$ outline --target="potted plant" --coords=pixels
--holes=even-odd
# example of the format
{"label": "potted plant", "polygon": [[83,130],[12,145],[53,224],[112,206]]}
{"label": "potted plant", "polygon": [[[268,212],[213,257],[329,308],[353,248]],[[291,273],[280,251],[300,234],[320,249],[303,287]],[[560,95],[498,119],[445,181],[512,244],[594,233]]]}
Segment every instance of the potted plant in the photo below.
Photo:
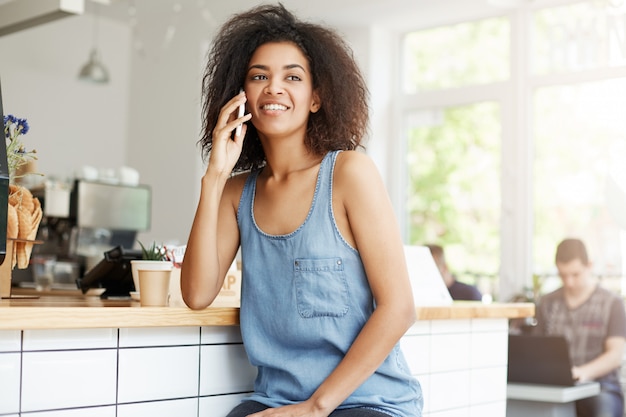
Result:
{"label": "potted plant", "polygon": [[158,245],[153,241],[150,246],[146,247],[142,242],[138,241],[141,248],[142,256],[142,260],[131,260],[131,271],[135,288],[135,293],[139,294],[139,278],[138,270],[144,270],[171,271],[174,263],[170,259],[166,249],[164,245]]}
{"label": "potted plant", "polygon": [[164,246],[157,246],[156,242],[153,241],[150,247],[146,248],[140,240],[138,242],[141,248],[142,254],[142,260],[159,261],[169,261],[167,258],[167,254]]}

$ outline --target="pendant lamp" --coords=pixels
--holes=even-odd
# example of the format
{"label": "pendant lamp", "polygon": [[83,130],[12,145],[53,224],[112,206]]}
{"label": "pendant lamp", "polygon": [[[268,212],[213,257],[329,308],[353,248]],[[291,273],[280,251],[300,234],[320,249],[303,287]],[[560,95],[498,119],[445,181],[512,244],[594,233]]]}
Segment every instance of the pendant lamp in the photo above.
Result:
{"label": "pendant lamp", "polygon": [[93,38],[93,46],[91,50],[87,61],[80,70],[78,78],[83,81],[99,84],[105,84],[109,82],[109,72],[100,60],[97,48],[98,34],[98,6],[97,4],[94,15]]}

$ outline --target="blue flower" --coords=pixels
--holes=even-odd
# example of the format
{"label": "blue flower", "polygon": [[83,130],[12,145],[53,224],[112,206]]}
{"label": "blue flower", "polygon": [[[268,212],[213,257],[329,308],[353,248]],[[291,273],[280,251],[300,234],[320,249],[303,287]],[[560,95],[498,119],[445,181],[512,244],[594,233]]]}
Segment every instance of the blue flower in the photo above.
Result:
{"label": "blue flower", "polygon": [[12,180],[18,177],[17,172],[18,168],[32,160],[37,160],[36,150],[27,150],[21,141],[20,136],[29,132],[29,125],[26,119],[19,119],[12,115],[8,115],[3,118],[7,155],[7,160],[9,171],[9,178]]}
{"label": "blue flower", "polygon": [[28,123],[26,119],[17,119],[18,127],[18,129],[20,129],[21,134],[25,134],[28,133],[29,127]]}

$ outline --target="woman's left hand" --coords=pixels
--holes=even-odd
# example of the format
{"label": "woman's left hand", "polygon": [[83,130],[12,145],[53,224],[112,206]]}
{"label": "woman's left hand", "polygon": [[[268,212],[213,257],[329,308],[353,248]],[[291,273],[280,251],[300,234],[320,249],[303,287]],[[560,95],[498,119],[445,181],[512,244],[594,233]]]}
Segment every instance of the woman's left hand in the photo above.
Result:
{"label": "woman's left hand", "polygon": [[249,415],[248,417],[326,417],[330,414],[317,409],[307,401],[301,403],[274,408],[270,408],[260,412]]}

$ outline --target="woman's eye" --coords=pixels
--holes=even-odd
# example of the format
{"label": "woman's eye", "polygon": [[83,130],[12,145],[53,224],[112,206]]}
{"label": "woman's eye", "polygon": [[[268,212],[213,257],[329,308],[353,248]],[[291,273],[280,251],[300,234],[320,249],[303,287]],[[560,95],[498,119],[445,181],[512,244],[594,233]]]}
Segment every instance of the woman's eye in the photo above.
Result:
{"label": "woman's eye", "polygon": [[263,74],[258,74],[251,77],[252,80],[264,80],[268,78]]}
{"label": "woman's eye", "polygon": [[299,76],[295,75],[290,75],[292,76],[288,76],[287,79],[291,81],[301,81],[301,78]]}

